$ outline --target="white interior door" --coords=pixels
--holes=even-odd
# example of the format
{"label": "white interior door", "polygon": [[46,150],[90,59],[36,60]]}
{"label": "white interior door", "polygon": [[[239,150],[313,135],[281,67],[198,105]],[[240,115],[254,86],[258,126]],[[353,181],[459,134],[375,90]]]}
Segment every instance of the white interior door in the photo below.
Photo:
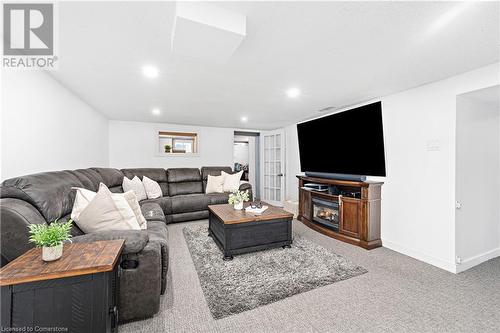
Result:
{"label": "white interior door", "polygon": [[261,200],[276,206],[283,206],[283,202],[285,194],[285,136],[283,130],[275,130],[277,131],[261,132]]}

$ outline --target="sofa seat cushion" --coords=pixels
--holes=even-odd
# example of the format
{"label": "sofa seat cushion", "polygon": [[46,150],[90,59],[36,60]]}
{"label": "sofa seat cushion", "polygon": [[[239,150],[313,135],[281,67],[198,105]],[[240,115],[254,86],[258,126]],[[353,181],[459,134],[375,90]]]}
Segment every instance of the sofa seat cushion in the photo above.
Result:
{"label": "sofa seat cushion", "polygon": [[211,193],[206,195],[210,198],[210,203],[211,205],[222,204],[227,204],[228,202],[229,197],[229,193]]}
{"label": "sofa seat cushion", "polygon": [[177,213],[181,213],[197,211],[207,210],[210,203],[210,196],[203,194],[189,194],[185,195],[181,195],[170,198],[172,199],[172,213],[176,214]]}
{"label": "sofa seat cushion", "polygon": [[158,203],[153,201],[154,200],[147,201],[149,200],[145,200],[140,203],[140,205],[142,214],[146,220],[147,221],[160,221],[164,223],[166,223],[166,218],[162,208],[161,207]]}
{"label": "sofa seat cushion", "polygon": [[[161,197],[159,198],[142,200],[140,203],[141,205],[142,206],[149,203],[153,203],[158,204],[161,208],[164,214],[167,215],[172,213],[172,197]],[[147,218],[146,214],[144,216]]]}

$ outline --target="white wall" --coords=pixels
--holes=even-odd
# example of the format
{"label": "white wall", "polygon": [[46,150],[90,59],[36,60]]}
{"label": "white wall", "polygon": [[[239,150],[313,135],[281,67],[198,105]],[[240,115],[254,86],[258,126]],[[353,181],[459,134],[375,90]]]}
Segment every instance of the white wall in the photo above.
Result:
{"label": "white wall", "polygon": [[285,173],[285,178],[286,183],[285,188],[285,200],[290,201],[298,201],[298,179],[295,175],[302,174],[300,168],[300,163],[298,151],[298,141],[296,124],[294,124],[289,126],[285,127],[285,150],[286,157],[285,166],[286,166]]}
{"label": "white wall", "polygon": [[[110,167],[122,168],[143,167],[158,167],[162,168],[216,166],[228,166],[233,167],[233,144],[234,130],[227,128],[206,127],[168,124],[121,121],[110,120],[109,125],[109,161]],[[158,144],[155,133],[159,130],[197,132],[199,137],[199,153],[195,156],[180,156],[176,155],[164,156],[158,154]]]}
{"label": "white wall", "polygon": [[234,145],[233,158],[235,163],[238,163],[244,165],[248,165],[249,163],[249,144],[247,143],[235,143]]}
{"label": "white wall", "polygon": [[249,168],[249,181],[253,188],[255,192],[253,193],[258,193],[257,189],[256,188],[256,168],[257,164],[256,159],[256,141],[255,137],[248,137],[249,144],[248,147],[248,156],[249,162],[248,160]]}
{"label": "white wall", "polygon": [[[499,84],[499,64],[497,63],[476,70],[443,80],[377,99],[382,101],[387,171],[382,197],[382,211],[381,232],[384,246],[456,273],[455,256],[455,139],[456,95]],[[296,189],[295,174],[300,170],[298,160],[298,145],[295,138],[296,130],[294,126],[287,127],[287,197],[294,198]]]}
{"label": "white wall", "polygon": [[[460,202],[462,207],[456,213],[456,256],[461,257],[461,264],[457,266],[458,271],[462,271],[487,260],[500,255],[500,208],[499,204],[500,196],[500,159],[500,126],[499,107],[497,103],[486,103],[476,99],[477,93],[481,94],[482,91],[462,95],[457,98],[457,119],[456,180],[456,199]],[[498,87],[492,88],[498,94]]]}
{"label": "white wall", "polygon": [[1,150],[1,178],[5,179],[21,175],[44,171],[83,168],[94,166],[107,166],[108,162],[107,142],[108,138],[108,126],[107,119],[56,81],[49,75],[41,71],[27,71],[2,71]]}

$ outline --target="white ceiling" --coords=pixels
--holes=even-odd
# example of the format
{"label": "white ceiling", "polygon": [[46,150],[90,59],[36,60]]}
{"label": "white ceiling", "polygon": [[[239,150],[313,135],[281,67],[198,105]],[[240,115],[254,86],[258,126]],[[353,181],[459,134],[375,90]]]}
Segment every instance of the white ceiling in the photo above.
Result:
{"label": "white ceiling", "polygon": [[[272,129],[318,115],[317,110],[330,106],[343,106],[400,91],[467,71],[499,61],[499,2],[475,3],[435,32],[430,32],[438,19],[458,5],[454,2],[218,2],[213,5],[247,15],[247,35],[228,62],[221,64],[172,54],[170,48],[175,2],[132,2],[61,2],[59,8],[60,62],[58,71],[52,72],[54,77],[110,119],[161,122],[258,129]],[[157,65],[161,75],[153,80],[141,76],[141,65]],[[297,100],[286,97],[285,91],[292,86],[300,87],[302,94]],[[153,116],[150,110],[158,106],[162,111],[161,116]],[[246,125],[240,122],[242,116],[249,117]]]}

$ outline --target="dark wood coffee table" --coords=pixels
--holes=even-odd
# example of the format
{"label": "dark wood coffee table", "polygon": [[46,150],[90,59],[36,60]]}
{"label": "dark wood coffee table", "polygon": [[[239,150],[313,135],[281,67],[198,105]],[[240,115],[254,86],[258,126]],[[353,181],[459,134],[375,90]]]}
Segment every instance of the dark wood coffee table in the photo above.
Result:
{"label": "dark wood coffee table", "polygon": [[[248,213],[244,210],[234,210],[233,206],[228,204],[214,205],[209,205],[209,237],[210,235],[223,253],[223,260],[229,260],[233,259],[233,255],[272,248],[279,247],[290,247],[292,240],[292,224],[293,214],[287,212],[280,208],[265,203],[269,208],[261,214]],[[250,205],[246,202],[245,207]]]}

